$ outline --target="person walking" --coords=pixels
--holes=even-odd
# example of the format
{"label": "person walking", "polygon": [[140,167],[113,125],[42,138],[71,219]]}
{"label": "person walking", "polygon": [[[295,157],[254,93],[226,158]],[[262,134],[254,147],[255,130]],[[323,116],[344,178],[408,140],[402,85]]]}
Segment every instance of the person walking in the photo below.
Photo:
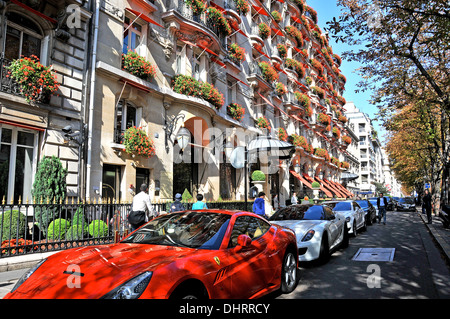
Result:
{"label": "person walking", "polygon": [[298,199],[296,195],[296,191],[295,193],[294,191],[291,199],[291,203],[292,205],[296,205],[298,203]]}
{"label": "person walking", "polygon": [[145,224],[149,220],[157,216],[152,207],[150,197],[148,193],[148,187],[145,183],[140,186],[141,191],[133,197],[132,205],[132,209],[128,217],[128,221],[131,227],[131,231],[133,231]]}
{"label": "person walking", "polygon": [[429,189],[426,189],[422,201],[423,209],[424,207],[427,215],[428,223],[429,224],[433,223],[432,222],[432,217],[431,213],[432,209],[432,197],[428,190]]}
{"label": "person walking", "polygon": [[386,215],[387,201],[385,197],[383,197],[383,193],[380,193],[378,198],[377,199],[377,205],[379,213],[378,219],[378,223],[382,222],[381,221],[381,218],[383,218],[383,223],[385,226],[386,222]]}
{"label": "person walking", "polygon": [[207,209],[209,209],[208,208],[205,202],[203,202],[203,198],[204,198],[202,194],[197,194],[196,199],[197,197],[197,202],[192,205],[192,210]]}
{"label": "person walking", "polygon": [[182,211],[186,209],[183,203],[181,203],[182,195],[179,193],[178,192],[175,196],[175,200],[172,204],[170,208],[170,213],[180,211]]}
{"label": "person walking", "polygon": [[264,201],[265,193],[263,192],[259,192],[257,197],[254,202],[252,208],[253,213],[254,213],[263,217],[266,217],[265,210],[265,199]]}

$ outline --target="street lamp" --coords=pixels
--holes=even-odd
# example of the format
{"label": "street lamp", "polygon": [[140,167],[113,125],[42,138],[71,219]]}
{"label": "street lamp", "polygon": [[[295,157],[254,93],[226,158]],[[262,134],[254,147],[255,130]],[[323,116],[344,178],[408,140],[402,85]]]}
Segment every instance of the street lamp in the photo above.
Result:
{"label": "street lamp", "polygon": [[298,160],[294,166],[294,170],[297,174],[300,173],[300,166],[298,162]]}
{"label": "street lamp", "polygon": [[181,126],[176,136],[176,140],[177,140],[179,147],[180,145],[181,150],[183,150],[188,146],[190,139],[191,135],[190,131],[183,126]]}

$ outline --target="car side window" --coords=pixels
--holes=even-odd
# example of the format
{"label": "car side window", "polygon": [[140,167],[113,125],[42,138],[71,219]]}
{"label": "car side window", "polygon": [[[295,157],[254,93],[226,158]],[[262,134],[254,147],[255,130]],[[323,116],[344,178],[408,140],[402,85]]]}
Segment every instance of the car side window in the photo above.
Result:
{"label": "car side window", "polygon": [[353,210],[356,211],[360,208],[359,204],[355,202],[351,203],[353,204]]}
{"label": "car side window", "polygon": [[327,206],[323,206],[323,207],[325,214],[325,218],[328,220],[332,219],[334,215],[333,211],[328,207]]}
{"label": "car side window", "polygon": [[237,239],[239,235],[244,234],[249,236],[252,240],[260,237],[270,229],[270,225],[264,221],[258,218],[250,216],[240,216],[235,221],[231,235],[230,242],[228,246],[230,248],[237,246]]}

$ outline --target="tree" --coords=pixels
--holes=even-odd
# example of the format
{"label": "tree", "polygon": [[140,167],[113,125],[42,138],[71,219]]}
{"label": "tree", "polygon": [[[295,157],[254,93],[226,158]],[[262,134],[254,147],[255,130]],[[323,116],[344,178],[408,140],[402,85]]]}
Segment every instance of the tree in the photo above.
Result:
{"label": "tree", "polygon": [[53,205],[64,201],[67,195],[66,186],[66,182],[67,170],[62,165],[60,159],[54,156],[48,157],[46,156],[39,162],[32,190],[32,194],[35,204],[43,203],[44,205],[36,207],[35,212],[35,217],[40,229],[45,234],[47,231],[48,224],[58,216],[58,205]]}
{"label": "tree", "polygon": [[[418,173],[423,178],[427,174],[437,187],[431,190],[435,196],[439,196],[439,186],[442,182],[442,174],[449,170],[450,124],[450,73],[450,10],[445,0],[390,0],[380,1],[358,0],[337,0],[343,8],[341,16],[330,21],[327,29],[336,40],[351,45],[358,45],[359,50],[343,52],[342,58],[352,61],[358,61],[363,65],[358,69],[364,80],[357,86],[363,90],[370,88],[374,91],[371,102],[379,107],[379,114],[386,129],[391,129],[393,124],[404,126],[413,115],[417,116],[417,122],[413,123],[416,130],[424,130],[418,136],[413,132],[407,131],[419,138],[414,148],[391,148],[391,154],[398,153],[394,163],[398,177],[413,184],[419,180]],[[393,129],[390,137],[394,145],[411,145],[411,139],[405,130]],[[418,160],[413,165],[420,165],[421,171],[411,171],[406,158]],[[390,122],[399,112],[404,119]],[[410,114],[400,111],[404,108],[414,112]],[[412,150],[418,152],[417,156],[412,154]]]}

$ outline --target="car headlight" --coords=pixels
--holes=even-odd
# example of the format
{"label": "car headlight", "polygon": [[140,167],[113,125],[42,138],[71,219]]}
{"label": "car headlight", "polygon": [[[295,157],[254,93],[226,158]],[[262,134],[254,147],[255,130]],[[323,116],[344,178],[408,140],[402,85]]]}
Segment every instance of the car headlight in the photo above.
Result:
{"label": "car headlight", "polygon": [[44,259],[40,261],[34,266],[24,273],[21,277],[16,283],[14,287],[12,288],[11,293],[13,292],[21,285],[37,270],[46,260],[47,259]]}
{"label": "car headlight", "polygon": [[315,231],[313,230],[309,230],[305,235],[302,240],[302,242],[308,241],[312,239],[315,233]]}
{"label": "car headlight", "polygon": [[121,285],[117,287],[110,292],[101,298],[103,299],[135,299],[139,298],[146,288],[152,276],[152,272],[147,271],[133,278]]}

